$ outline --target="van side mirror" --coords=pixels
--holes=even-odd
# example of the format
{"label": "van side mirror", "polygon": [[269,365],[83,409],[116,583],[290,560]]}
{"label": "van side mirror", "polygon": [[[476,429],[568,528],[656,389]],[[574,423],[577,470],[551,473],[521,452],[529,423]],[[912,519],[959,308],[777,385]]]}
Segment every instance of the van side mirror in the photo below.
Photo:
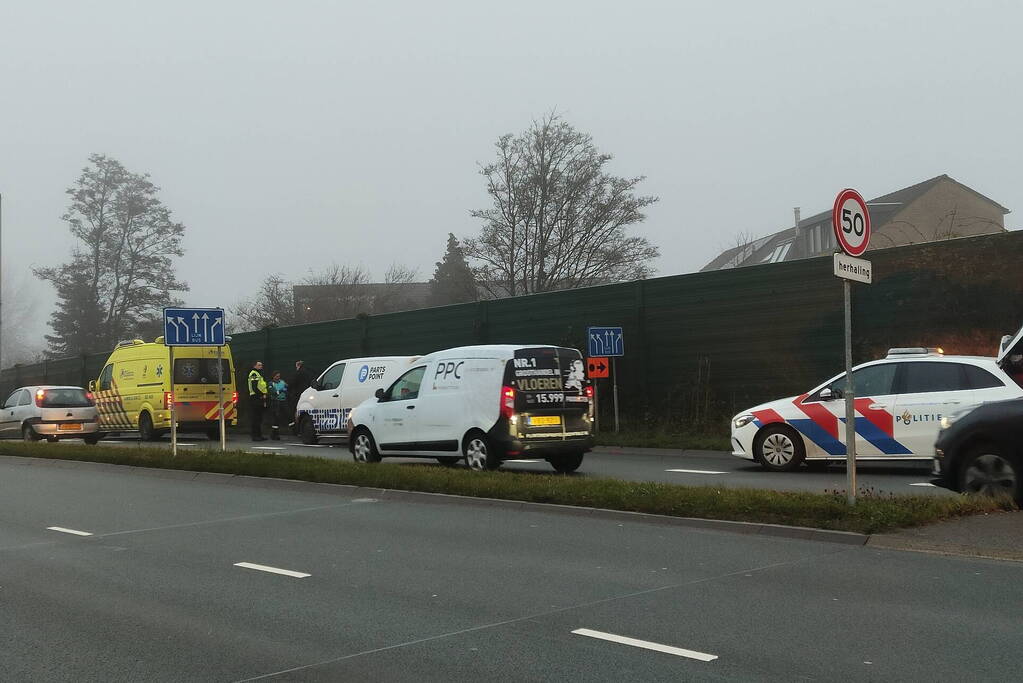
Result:
{"label": "van side mirror", "polygon": [[318,380],[315,379],[311,381],[309,386],[313,389],[318,391],[321,390],[321,386]]}
{"label": "van side mirror", "polygon": [[91,393],[96,391],[96,381],[91,379],[88,383],[88,389]]}
{"label": "van side mirror", "polygon": [[385,390],[382,388],[378,388],[375,393],[375,396],[378,400],[379,401],[384,399],[385,395]]}

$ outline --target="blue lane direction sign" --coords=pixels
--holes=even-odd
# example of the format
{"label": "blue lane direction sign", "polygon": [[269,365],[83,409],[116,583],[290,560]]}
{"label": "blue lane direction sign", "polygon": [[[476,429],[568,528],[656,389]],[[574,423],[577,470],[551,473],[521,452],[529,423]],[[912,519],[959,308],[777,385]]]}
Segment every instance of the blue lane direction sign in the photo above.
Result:
{"label": "blue lane direction sign", "polygon": [[224,317],[224,310],[220,308],[165,308],[163,312],[164,318],[164,343],[169,346],[225,346]]}
{"label": "blue lane direction sign", "polygon": [[624,345],[622,327],[588,327],[587,331],[588,345],[588,356],[597,357],[617,357],[624,356]]}

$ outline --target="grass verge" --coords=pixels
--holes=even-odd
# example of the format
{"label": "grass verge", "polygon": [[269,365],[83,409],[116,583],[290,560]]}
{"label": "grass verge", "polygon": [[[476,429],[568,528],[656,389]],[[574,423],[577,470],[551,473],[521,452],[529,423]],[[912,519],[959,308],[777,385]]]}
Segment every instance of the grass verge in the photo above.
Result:
{"label": "grass verge", "polygon": [[693,486],[596,478],[505,472],[479,473],[460,468],[390,464],[363,465],[321,458],[290,455],[254,454],[241,451],[190,451],[173,458],[166,448],[108,447],[71,444],[54,445],[0,442],[0,455],[6,455],[233,474],[392,489],[610,509],[674,516],[790,525],[868,533],[876,533],[968,515],[1015,509],[1011,502],[963,496],[886,496],[867,493],[854,508],[847,505],[842,493],[781,492],[757,489]]}

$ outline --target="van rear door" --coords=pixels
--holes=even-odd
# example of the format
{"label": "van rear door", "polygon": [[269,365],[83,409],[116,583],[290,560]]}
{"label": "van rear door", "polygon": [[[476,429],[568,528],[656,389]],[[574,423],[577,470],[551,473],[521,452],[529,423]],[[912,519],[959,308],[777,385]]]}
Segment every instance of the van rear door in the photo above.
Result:
{"label": "van rear door", "polygon": [[513,359],[507,363],[504,384],[515,389],[515,411],[520,417],[523,433],[537,437],[548,434],[552,437],[590,434],[588,416],[590,405],[584,362],[579,350],[557,347],[528,347],[515,350]]}
{"label": "van rear door", "polygon": [[218,381],[223,378],[226,400],[230,399],[232,375],[229,358],[221,358],[219,373],[217,359],[213,357],[174,358],[173,379],[173,387],[177,420],[181,422],[201,422],[220,418],[217,411],[219,388]]}

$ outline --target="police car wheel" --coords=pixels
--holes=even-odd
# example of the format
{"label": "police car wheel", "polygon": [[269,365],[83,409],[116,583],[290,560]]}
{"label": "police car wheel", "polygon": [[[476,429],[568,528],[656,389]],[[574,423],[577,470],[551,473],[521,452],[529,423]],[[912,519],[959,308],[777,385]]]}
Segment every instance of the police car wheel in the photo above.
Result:
{"label": "police car wheel", "polygon": [[485,434],[479,431],[468,433],[463,443],[463,454],[467,466],[471,469],[479,471],[495,470],[500,466],[500,462],[492,453]]}
{"label": "police car wheel", "polygon": [[381,458],[375,444],[372,436],[367,429],[363,428],[355,432],[352,443],[352,450],[353,458],[356,462],[365,463],[373,463],[380,462]]}
{"label": "police car wheel", "polygon": [[997,446],[986,444],[982,444],[972,448],[964,459],[960,471],[960,489],[963,493],[995,497],[1011,497],[1018,501],[1023,500],[1023,471],[1018,460]]}
{"label": "police car wheel", "polygon": [[302,443],[306,445],[315,445],[318,443],[318,439],[312,419],[308,417],[303,417],[300,424],[299,431]]}
{"label": "police car wheel", "polygon": [[779,426],[769,426],[758,434],[754,443],[754,452],[757,459],[764,468],[770,471],[790,471],[798,467],[805,458],[805,450],[802,442],[790,428]]}

